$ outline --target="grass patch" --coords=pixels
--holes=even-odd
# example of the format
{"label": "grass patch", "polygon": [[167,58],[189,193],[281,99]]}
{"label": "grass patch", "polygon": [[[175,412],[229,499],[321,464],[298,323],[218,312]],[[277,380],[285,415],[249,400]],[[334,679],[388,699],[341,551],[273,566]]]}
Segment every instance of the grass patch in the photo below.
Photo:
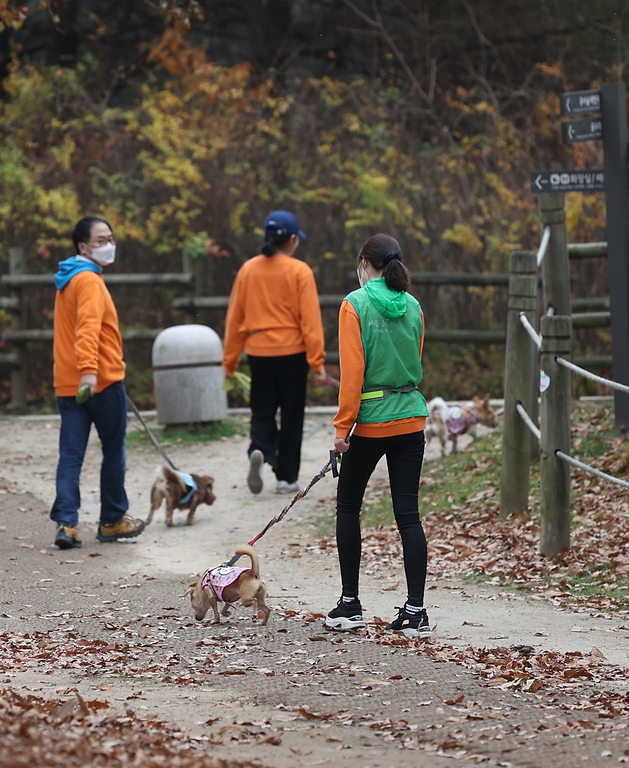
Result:
{"label": "grass patch", "polygon": [[[433,512],[459,516],[463,506],[483,504],[498,491],[500,478],[502,428],[500,427],[491,433],[475,440],[467,450],[423,465],[419,496],[420,512],[423,518]],[[389,525],[395,521],[388,482],[383,483],[366,492],[362,515],[362,525],[367,528]],[[532,495],[539,486],[538,473],[534,473]]]}
{"label": "grass patch", "polygon": [[[228,420],[195,425],[171,427],[157,426],[149,427],[162,447],[183,446],[189,446],[201,443],[211,442],[235,436],[247,436],[249,428],[248,423],[241,419],[228,419]],[[136,449],[147,447],[153,449],[152,445],[142,431],[136,430],[127,434],[127,446]]]}

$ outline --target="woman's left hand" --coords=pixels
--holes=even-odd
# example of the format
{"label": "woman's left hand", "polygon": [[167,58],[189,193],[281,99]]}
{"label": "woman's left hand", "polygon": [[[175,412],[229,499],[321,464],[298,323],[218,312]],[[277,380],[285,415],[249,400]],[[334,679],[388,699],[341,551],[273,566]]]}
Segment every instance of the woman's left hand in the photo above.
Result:
{"label": "woman's left hand", "polygon": [[342,438],[335,438],[334,443],[334,447],[335,451],[339,453],[346,453],[350,446],[350,441]]}

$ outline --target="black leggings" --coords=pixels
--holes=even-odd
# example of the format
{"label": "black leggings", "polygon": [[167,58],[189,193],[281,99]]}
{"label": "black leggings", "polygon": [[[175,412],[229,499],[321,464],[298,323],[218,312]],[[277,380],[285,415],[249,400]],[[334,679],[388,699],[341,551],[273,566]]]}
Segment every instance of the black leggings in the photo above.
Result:
{"label": "black leggings", "polygon": [[379,438],[352,437],[348,451],[343,455],[337,493],[337,510],[336,531],[342,583],[342,594],[347,597],[358,597],[359,573],[361,554],[360,512],[366,485],[381,457],[386,455],[394,513],[402,541],[403,553],[409,600],[412,604],[423,606],[427,564],[427,545],[418,510],[418,491],[425,444],[424,431],[395,436]]}

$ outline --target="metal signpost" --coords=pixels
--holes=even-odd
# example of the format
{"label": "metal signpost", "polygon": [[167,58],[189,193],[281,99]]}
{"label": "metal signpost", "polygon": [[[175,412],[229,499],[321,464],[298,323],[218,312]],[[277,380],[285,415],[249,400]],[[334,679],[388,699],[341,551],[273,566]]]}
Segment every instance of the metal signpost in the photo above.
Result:
{"label": "metal signpost", "polygon": [[[569,144],[603,139],[604,169],[533,171],[530,175],[532,191],[537,194],[574,191],[583,192],[604,191],[606,196],[607,240],[612,341],[613,379],[629,386],[629,188],[626,103],[625,87],[623,83],[606,83],[598,90],[565,93],[560,95],[560,113],[562,117],[592,115],[601,112],[601,117],[563,121],[562,126],[563,143]],[[615,420],[617,432],[629,433],[629,395],[615,391]]]}
{"label": "metal signpost", "polygon": [[[629,216],[627,157],[627,127],[626,96],[624,83],[605,83],[601,87],[602,117],[605,129],[603,137],[608,254],[608,263],[611,321],[613,379],[620,383],[629,385]],[[625,435],[629,429],[629,395],[615,390],[614,394],[615,410],[615,422],[617,431]]]}

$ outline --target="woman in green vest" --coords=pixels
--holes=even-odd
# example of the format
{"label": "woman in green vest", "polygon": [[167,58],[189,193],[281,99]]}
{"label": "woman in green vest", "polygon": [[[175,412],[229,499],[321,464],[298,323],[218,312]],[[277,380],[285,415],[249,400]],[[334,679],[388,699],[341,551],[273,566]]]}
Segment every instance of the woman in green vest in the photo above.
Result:
{"label": "woman in green vest", "polygon": [[391,631],[400,630],[407,636],[426,636],[430,634],[429,620],[424,607],[424,594],[427,564],[427,545],[418,510],[418,491],[425,444],[424,431],[428,411],[419,387],[423,375],[421,361],[424,333],[423,313],[417,300],[408,293],[410,279],[397,241],[389,235],[379,234],[368,239],[357,256],[357,275],[361,287],[347,296],[341,306],[339,317],[339,346],[341,377],[338,412],[335,418],[335,450],[343,454],[337,493],[336,533],[343,592],[336,607],[326,616],[326,626],[339,630],[352,630],[364,626],[358,588],[361,551],[360,511],[366,486],[379,460],[386,455],[395,519],[401,536],[408,595],[397,616],[386,628]]}

